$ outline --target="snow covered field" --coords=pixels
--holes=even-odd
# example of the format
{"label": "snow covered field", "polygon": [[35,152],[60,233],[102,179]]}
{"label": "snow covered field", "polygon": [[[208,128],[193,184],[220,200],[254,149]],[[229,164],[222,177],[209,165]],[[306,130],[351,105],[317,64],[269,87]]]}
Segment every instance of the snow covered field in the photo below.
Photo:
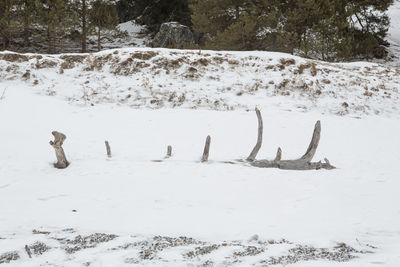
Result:
{"label": "snow covered field", "polygon": [[[0,54],[0,263],[11,260],[7,266],[212,266],[338,266],[400,266],[400,178],[400,164],[399,69],[368,63],[336,64],[309,61],[279,53],[248,53],[184,52],[161,49],[122,49],[81,56],[68,55],[50,56]],[[305,153],[316,120],[322,120],[321,140],[315,159],[327,158],[339,169],[312,171],[290,171],[254,168],[242,163],[228,164],[223,162],[247,157],[256,141],[257,120],[253,110],[256,105],[260,106],[264,120],[264,142],[258,157],[273,159],[278,146],[282,146],[284,159],[296,158]],[[52,165],[55,160],[54,150],[49,144],[53,129],[67,134],[64,148],[71,165],[65,170],[54,169]],[[212,137],[209,163],[199,163],[207,134]],[[113,157],[106,158],[104,140],[110,141]],[[164,159],[167,145],[173,145],[173,157]],[[25,250],[25,244],[30,247],[31,259]]]}

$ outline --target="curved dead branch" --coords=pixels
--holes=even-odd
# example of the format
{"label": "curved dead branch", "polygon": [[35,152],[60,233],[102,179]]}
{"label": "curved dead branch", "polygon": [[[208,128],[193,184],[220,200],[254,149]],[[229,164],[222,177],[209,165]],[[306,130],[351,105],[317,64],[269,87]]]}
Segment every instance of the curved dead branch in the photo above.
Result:
{"label": "curved dead branch", "polygon": [[247,161],[254,161],[262,145],[263,131],[263,122],[261,114],[259,109],[257,108],[255,108],[256,113],[258,121],[258,133],[257,142],[255,146],[251,152],[247,159]]}
{"label": "curved dead branch", "polygon": [[313,134],[312,139],[306,152],[301,158],[301,160],[303,160],[307,162],[310,162],[314,156],[318,147],[320,138],[321,130],[321,122],[318,120],[315,125],[314,131]]}

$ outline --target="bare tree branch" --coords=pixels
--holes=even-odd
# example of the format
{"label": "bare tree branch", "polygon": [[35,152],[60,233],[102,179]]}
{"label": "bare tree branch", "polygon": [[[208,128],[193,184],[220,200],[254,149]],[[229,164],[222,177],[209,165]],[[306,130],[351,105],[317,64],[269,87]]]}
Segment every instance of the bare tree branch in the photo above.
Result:
{"label": "bare tree branch", "polygon": [[258,121],[258,133],[257,142],[255,146],[251,152],[247,159],[247,161],[254,161],[262,145],[263,131],[263,122],[261,114],[259,109],[257,108],[255,108],[256,113]]}

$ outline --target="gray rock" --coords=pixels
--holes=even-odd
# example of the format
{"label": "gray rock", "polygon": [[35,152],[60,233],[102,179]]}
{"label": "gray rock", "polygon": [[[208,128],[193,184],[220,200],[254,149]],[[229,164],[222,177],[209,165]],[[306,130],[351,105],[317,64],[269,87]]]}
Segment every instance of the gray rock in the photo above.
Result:
{"label": "gray rock", "polygon": [[192,45],[195,44],[195,39],[193,34],[189,27],[180,24],[176,22],[166,22],[161,25],[159,31],[154,38],[152,44],[153,47],[173,48],[177,48],[181,49],[188,45]]}

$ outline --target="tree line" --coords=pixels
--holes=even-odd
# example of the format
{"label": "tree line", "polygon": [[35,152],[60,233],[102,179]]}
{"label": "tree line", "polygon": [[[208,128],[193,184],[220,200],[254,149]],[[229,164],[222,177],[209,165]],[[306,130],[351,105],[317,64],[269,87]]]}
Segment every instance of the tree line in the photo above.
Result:
{"label": "tree line", "polygon": [[340,60],[361,57],[382,56],[382,46],[388,45],[385,40],[390,21],[386,13],[393,0],[194,0],[190,5],[192,12],[192,21],[194,29],[211,34],[212,42],[208,44],[210,48],[220,49],[251,50],[257,49],[264,50],[287,52],[304,56],[326,60]]}
{"label": "tree line", "polygon": [[0,33],[3,49],[7,48],[18,39],[21,46],[35,45],[35,36],[46,39],[50,54],[54,50],[60,37],[66,35],[83,43],[80,51],[86,51],[86,34],[96,32],[100,48],[100,35],[103,29],[113,29],[117,23],[132,20],[147,26],[152,33],[156,33],[163,22],[175,21],[190,27],[195,31],[210,36],[209,41],[200,48],[222,50],[264,50],[286,52],[312,58],[317,58],[331,61],[370,57],[384,57],[386,43],[385,39],[390,22],[387,11],[393,0],[171,0],[167,1],[159,0],[0,0]]}
{"label": "tree line", "polygon": [[0,28],[1,46],[3,50],[11,48],[24,51],[25,49],[30,50],[35,47],[46,46],[47,53],[55,53],[66,44],[66,39],[80,43],[82,52],[87,52],[87,38],[88,34],[96,34],[98,38],[97,43],[98,49],[100,50],[101,32],[106,29],[111,29],[115,28],[119,21],[116,7],[114,2],[103,0],[0,0]]}

